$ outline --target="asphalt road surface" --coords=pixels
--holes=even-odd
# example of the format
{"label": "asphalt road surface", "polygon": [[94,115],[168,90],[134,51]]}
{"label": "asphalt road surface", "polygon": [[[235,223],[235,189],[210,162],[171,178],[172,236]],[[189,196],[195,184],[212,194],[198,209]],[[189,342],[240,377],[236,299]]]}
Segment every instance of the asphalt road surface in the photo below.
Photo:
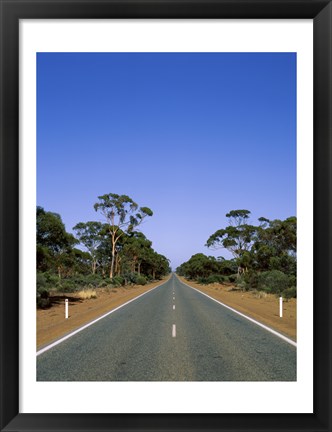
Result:
{"label": "asphalt road surface", "polygon": [[128,304],[64,341],[37,356],[37,381],[296,381],[296,347],[283,340],[182,283],[173,275],[167,282]]}

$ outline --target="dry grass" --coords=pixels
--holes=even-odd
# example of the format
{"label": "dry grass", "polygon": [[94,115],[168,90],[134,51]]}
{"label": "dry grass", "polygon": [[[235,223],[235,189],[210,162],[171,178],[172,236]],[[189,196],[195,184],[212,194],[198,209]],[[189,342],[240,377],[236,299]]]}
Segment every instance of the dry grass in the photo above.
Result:
{"label": "dry grass", "polygon": [[97,298],[97,294],[95,290],[91,289],[87,289],[78,292],[77,295],[80,299],[84,300]]}
{"label": "dry grass", "polygon": [[266,292],[262,291],[253,290],[252,293],[252,294],[255,298],[259,299],[263,298],[264,299],[268,297],[268,294]]}
{"label": "dry grass", "polygon": [[[75,301],[78,297],[78,292],[72,293],[66,293],[66,295],[61,297],[60,301],[54,301],[49,309],[37,309],[37,346],[39,348],[75,330],[84,324],[88,323],[115,308],[165,282],[170,277],[166,277],[163,281],[157,281],[141,287],[118,287],[116,293],[112,292],[110,287],[99,288],[96,290],[97,298]],[[69,319],[65,319],[64,308],[64,302],[65,298],[69,298],[70,305],[69,308]],[[82,291],[85,294],[89,287]],[[55,296],[60,296],[57,291]],[[91,289],[92,293],[95,290]]]}

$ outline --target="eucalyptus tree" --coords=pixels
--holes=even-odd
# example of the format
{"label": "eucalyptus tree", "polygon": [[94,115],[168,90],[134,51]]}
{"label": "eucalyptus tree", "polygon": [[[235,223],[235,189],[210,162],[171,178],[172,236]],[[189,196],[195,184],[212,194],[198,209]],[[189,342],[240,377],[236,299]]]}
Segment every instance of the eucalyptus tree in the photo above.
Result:
{"label": "eucalyptus tree", "polygon": [[186,262],[182,264],[176,270],[178,274],[188,277],[191,279],[196,279],[200,277],[207,277],[213,274],[218,273],[218,269],[220,268],[220,264],[215,257],[207,256],[202,253],[199,253],[192,255],[190,259]]}
{"label": "eucalyptus tree", "polygon": [[252,249],[252,253],[257,269],[265,271],[270,270],[279,270],[289,274],[296,274],[296,260],[297,238],[297,220],[295,215],[284,220],[269,220],[265,218],[260,218],[261,225],[258,227],[255,242]]}
{"label": "eucalyptus tree", "polygon": [[226,214],[227,219],[228,217],[229,224],[226,228],[220,229],[210,236],[206,244],[207,247],[216,249],[223,248],[227,249],[237,261],[238,265],[238,275],[242,272],[246,270],[249,262],[248,258],[248,254],[254,242],[254,234],[256,233],[257,227],[247,224],[251,212],[247,210],[233,210]]}
{"label": "eucalyptus tree", "polygon": [[122,253],[131,261],[131,271],[134,272],[137,270],[137,273],[140,274],[140,268],[142,263],[146,257],[148,250],[152,247],[152,242],[146,238],[146,237],[143,233],[134,231],[130,235],[125,237]]}
{"label": "eucalyptus tree", "polygon": [[101,244],[103,240],[102,231],[103,226],[101,222],[90,221],[85,223],[80,222],[73,227],[73,229],[76,233],[76,236],[82,245],[87,249],[91,256],[92,266],[92,273],[95,274],[98,262],[98,249]]}
{"label": "eucalyptus tree", "polygon": [[73,252],[73,247],[77,242],[77,241],[72,234],[66,232],[65,226],[59,214],[53,212],[45,211],[42,207],[38,206],[36,212],[36,231],[37,253],[37,269],[44,271],[51,267],[55,267],[58,273],[59,278],[61,278],[63,267],[67,265],[71,258],[68,256]]}
{"label": "eucalyptus tree", "polygon": [[160,279],[161,277],[170,273],[170,261],[166,257],[162,255],[157,253],[154,249],[149,248],[145,250],[144,260],[142,262],[142,266],[144,270],[144,274],[148,275],[149,273],[153,279]]}
{"label": "eucalyptus tree", "polygon": [[110,277],[111,279],[114,274],[114,267],[116,251],[116,246],[120,239],[125,233],[128,234],[133,231],[133,229],[142,223],[147,216],[152,216],[153,212],[147,207],[139,207],[128,195],[120,195],[112,193],[98,196],[98,202],[94,204],[94,209],[102,214],[105,220],[111,242],[111,254]]}

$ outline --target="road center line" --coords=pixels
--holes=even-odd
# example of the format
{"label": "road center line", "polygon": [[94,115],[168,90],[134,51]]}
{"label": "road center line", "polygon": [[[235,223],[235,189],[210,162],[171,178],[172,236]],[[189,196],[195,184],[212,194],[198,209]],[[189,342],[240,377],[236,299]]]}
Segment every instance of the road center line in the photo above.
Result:
{"label": "road center line", "polygon": [[175,339],[176,335],[176,326],[177,325],[173,324],[172,329],[172,337],[174,337]]}

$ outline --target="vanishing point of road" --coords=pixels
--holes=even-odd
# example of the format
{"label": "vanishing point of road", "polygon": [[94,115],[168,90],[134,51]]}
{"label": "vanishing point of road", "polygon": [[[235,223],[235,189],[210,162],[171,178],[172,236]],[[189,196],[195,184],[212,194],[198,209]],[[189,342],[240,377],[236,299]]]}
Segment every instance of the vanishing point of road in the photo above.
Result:
{"label": "vanishing point of road", "polygon": [[90,326],[48,349],[37,353],[37,381],[296,381],[296,347],[292,344],[191,288],[172,275],[169,280],[106,316]]}

